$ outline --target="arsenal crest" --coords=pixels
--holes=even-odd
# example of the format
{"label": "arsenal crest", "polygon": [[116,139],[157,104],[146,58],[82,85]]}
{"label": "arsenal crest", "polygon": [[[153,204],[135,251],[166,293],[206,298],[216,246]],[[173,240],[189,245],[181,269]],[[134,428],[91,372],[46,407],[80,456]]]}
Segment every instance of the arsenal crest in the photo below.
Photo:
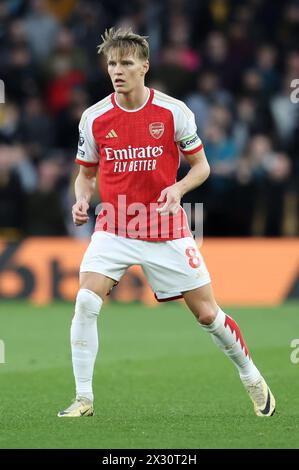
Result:
{"label": "arsenal crest", "polygon": [[152,137],[156,138],[154,139],[158,139],[163,135],[164,131],[164,123],[160,122],[154,122],[149,125],[149,131]]}

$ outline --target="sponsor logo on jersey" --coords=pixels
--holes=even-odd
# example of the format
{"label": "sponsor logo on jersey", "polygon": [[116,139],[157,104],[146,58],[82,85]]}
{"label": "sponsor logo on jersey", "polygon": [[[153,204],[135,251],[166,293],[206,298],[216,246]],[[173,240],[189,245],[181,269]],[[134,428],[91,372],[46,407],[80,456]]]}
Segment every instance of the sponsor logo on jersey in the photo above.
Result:
{"label": "sponsor logo on jersey", "polygon": [[180,148],[183,150],[185,150],[189,148],[194,148],[195,146],[195,144],[200,143],[200,140],[197,134],[194,135],[186,138],[181,141],[180,142]]}
{"label": "sponsor logo on jersey", "polygon": [[85,141],[82,131],[79,131],[79,138],[78,145],[81,146],[83,145]]}
{"label": "sponsor logo on jersey", "polygon": [[79,149],[78,148],[78,152],[77,152],[79,156],[84,157],[85,156],[85,152],[83,150]]}
{"label": "sponsor logo on jersey", "polygon": [[163,146],[158,146],[136,147],[132,147],[130,144],[127,148],[119,149],[114,149],[110,147],[106,147],[104,148],[106,156],[106,160],[126,160],[132,159],[153,158],[160,157],[163,153]]}
{"label": "sponsor logo on jersey", "polygon": [[150,124],[149,125],[149,131],[152,137],[153,137],[156,139],[157,139],[161,138],[164,133],[164,123],[162,122],[155,122]]}

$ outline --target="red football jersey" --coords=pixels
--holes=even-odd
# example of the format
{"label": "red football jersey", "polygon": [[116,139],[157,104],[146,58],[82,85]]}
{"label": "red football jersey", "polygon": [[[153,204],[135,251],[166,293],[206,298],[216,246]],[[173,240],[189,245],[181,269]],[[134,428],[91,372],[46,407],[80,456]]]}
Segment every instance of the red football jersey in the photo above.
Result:
{"label": "red football jersey", "polygon": [[87,166],[99,166],[99,186],[102,208],[97,217],[95,230],[105,230],[121,236],[153,241],[163,241],[190,236],[190,232],[186,215],[182,208],[177,215],[160,215],[155,209],[162,204],[157,202],[162,190],[175,183],[180,159],[180,153],[193,154],[203,147],[197,133],[194,115],[184,103],[156,90],[150,89],[148,95],[148,99],[140,109],[128,110],[119,106],[115,92],[87,109],[83,114],[79,126],[79,141],[76,163]]}

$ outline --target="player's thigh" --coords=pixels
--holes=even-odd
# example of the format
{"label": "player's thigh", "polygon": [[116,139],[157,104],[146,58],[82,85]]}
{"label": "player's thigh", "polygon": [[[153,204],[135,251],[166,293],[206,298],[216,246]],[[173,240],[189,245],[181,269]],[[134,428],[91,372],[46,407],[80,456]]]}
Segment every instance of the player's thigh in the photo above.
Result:
{"label": "player's thigh", "polygon": [[142,267],[159,301],[160,300],[176,297],[184,292],[200,287],[206,284],[210,283],[210,277],[202,256],[192,236],[184,238],[155,244],[156,243],[146,244],[149,252],[145,262]]}
{"label": "player's thigh", "polygon": [[94,292],[104,300],[106,296],[110,291],[114,285],[115,285],[116,281],[102,274],[93,272],[80,272],[80,288],[84,288],[90,290]]}
{"label": "player's thigh", "polygon": [[114,284],[118,282],[134,258],[134,253],[126,240],[121,239],[113,234],[98,231],[93,234],[89,245],[83,257],[80,268],[80,282],[81,286],[97,292],[107,294]]}

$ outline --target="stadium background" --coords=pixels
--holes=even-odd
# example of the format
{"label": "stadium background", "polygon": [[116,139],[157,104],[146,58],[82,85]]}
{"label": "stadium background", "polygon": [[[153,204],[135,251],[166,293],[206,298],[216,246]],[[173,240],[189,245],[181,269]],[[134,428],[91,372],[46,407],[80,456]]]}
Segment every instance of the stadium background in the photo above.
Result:
{"label": "stadium background", "polygon": [[[299,104],[291,100],[292,81],[299,78],[299,50],[298,45],[299,1],[274,2],[265,0],[78,1],[74,0],[11,0],[0,2],[0,76],[5,86],[5,102],[0,104],[0,346],[3,407],[20,411],[8,411],[0,437],[0,447],[185,447],[298,447],[298,367],[291,360],[291,341],[298,337],[299,257],[299,181],[298,148]],[[92,423],[80,422],[75,426],[56,422],[55,412],[69,400],[72,387],[68,333],[77,281],[79,262],[94,224],[75,229],[71,222],[72,184],[78,170],[73,163],[78,137],[78,122],[84,109],[112,92],[103,59],[97,56],[96,48],[105,27],[132,25],[135,31],[149,36],[151,51],[151,67],[146,84],[184,100],[193,111],[212,171],[209,180],[200,188],[187,195],[184,202],[204,202],[204,255],[213,278],[217,298],[238,321],[243,329],[253,355],[276,391],[281,410],[271,423],[257,423],[232,368],[197,329],[180,302],[157,306],[138,269],[133,269],[113,292],[101,320],[102,339],[95,380],[99,396],[96,433]],[[182,160],[179,172],[179,179],[189,170]],[[91,216],[99,201],[96,195],[92,203]],[[42,420],[35,407],[44,412]]]}

